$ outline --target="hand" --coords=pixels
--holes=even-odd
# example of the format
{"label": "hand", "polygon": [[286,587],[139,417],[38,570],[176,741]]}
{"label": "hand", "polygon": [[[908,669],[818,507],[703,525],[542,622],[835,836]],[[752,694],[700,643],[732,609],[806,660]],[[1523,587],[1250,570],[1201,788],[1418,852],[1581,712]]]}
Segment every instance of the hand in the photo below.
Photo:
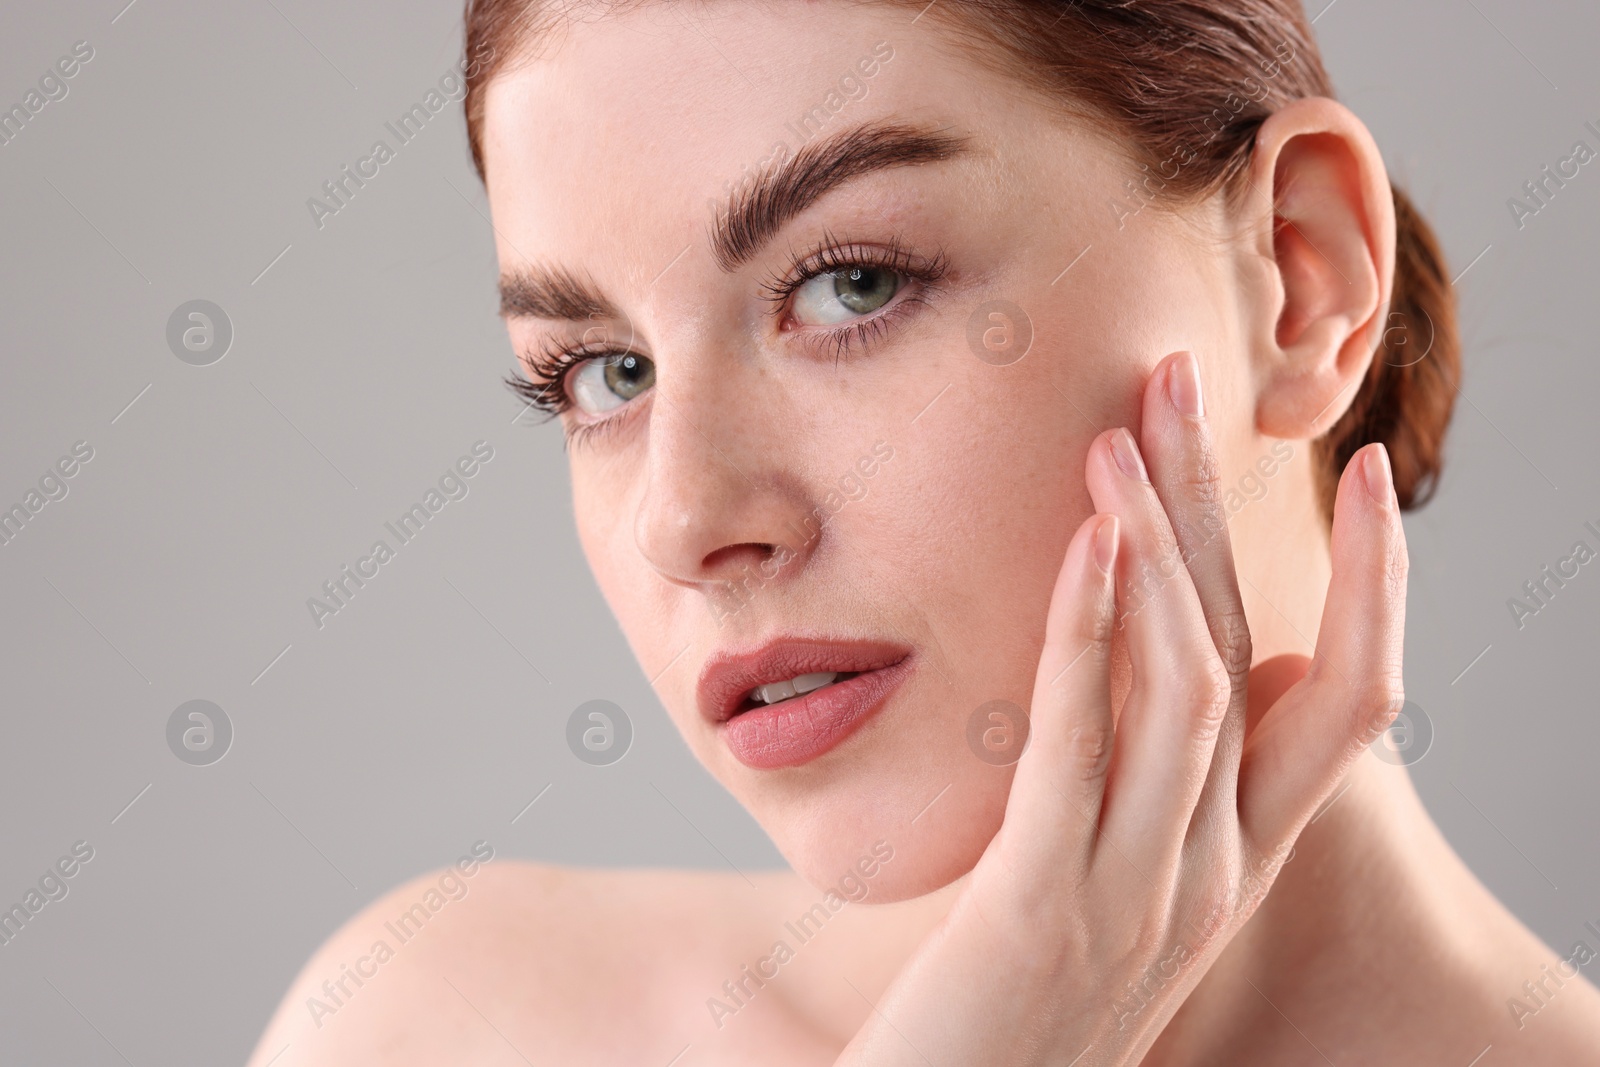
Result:
{"label": "hand", "polygon": [[[947,917],[921,944],[838,1061],[837,1065],[1136,1065],[1194,986],[1264,897],[1299,833],[1357,757],[1387,727],[1400,707],[1406,552],[1387,456],[1379,444],[1355,453],[1339,482],[1332,538],[1332,576],[1312,663],[1245,736],[1251,649],[1193,357],[1183,352],[1162,361],[1144,391],[1142,430],[1150,476],[1128,431],[1106,432],[1092,444],[1086,461],[1088,485],[1097,510],[1070,542],[1053,595],[1029,714],[1031,737],[1014,773],[1004,820]],[[1113,637],[1120,619],[1132,667],[1132,684],[1120,713],[1114,714],[1110,686]]]}

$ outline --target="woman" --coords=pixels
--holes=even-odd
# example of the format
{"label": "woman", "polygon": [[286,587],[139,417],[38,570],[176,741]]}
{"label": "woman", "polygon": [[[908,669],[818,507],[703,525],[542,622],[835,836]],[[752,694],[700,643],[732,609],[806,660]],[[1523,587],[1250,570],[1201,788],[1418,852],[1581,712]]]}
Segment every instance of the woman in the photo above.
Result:
{"label": "woman", "polygon": [[469,134],[492,207],[506,319],[529,403],[559,414],[567,431],[579,537],[604,594],[686,743],[773,836],[794,874],[573,871],[503,863],[474,868],[469,894],[354,986],[342,977],[437,875],[399,889],[342,929],[308,965],[259,1046],[255,1063],[1035,1064],[1600,1063],[1600,996],[1576,971],[1587,959],[1545,948],[1471,876],[1426,816],[1401,764],[1368,751],[1399,710],[1406,557],[1399,515],[1433,487],[1459,366],[1448,276],[1427,225],[1395,190],[1367,128],[1334,100],[1303,13],[1293,0],[587,3],[479,0],[467,8],[467,50],[487,55],[467,92]]}

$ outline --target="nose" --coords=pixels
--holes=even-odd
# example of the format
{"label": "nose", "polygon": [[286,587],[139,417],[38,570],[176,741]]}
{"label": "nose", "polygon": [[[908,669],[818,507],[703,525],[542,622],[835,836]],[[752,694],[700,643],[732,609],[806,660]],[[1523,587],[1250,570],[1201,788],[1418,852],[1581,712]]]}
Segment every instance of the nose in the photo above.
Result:
{"label": "nose", "polygon": [[693,410],[658,393],[650,411],[647,482],[635,520],[635,541],[649,565],[667,581],[717,597],[734,587],[785,581],[801,570],[821,537],[820,517],[809,507],[800,472],[791,468],[773,422],[743,414],[730,419],[697,405]]}

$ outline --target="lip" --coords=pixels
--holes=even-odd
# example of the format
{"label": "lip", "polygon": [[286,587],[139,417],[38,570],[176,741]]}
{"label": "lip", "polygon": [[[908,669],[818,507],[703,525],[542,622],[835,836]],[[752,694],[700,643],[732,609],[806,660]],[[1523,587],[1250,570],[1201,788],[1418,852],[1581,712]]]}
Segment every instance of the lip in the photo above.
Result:
{"label": "lip", "polygon": [[[773,769],[801,765],[834,748],[876,711],[912,669],[911,650],[904,645],[878,641],[786,638],[769,642],[747,652],[714,653],[701,672],[697,690],[699,709],[739,761],[754,769]],[[850,678],[783,702],[739,711],[747,694],[757,686],[820,671],[857,674]]]}

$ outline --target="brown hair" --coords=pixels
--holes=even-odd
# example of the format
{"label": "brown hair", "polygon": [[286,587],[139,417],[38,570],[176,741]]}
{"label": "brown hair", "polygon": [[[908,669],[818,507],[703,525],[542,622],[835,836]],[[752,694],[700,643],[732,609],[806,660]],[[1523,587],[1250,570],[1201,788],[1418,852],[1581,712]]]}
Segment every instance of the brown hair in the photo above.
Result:
{"label": "brown hair", "polygon": [[[1214,194],[1237,195],[1245,184],[1256,132],[1271,113],[1298,98],[1335,95],[1299,0],[964,0],[928,5],[925,0],[859,0],[926,10],[982,59],[1038,90],[1062,108],[1116,136],[1145,177],[1129,191],[1135,196],[1189,203]],[[1441,468],[1443,437],[1452,412],[1461,371],[1453,288],[1432,230],[1403,192],[1391,185],[1397,224],[1396,276],[1381,343],[1349,409],[1314,445],[1324,516],[1330,518],[1338,477],[1355,450],[1379,440],[1389,449],[1400,506],[1417,507],[1432,495]],[[483,176],[482,127],[484,88],[507,59],[553,31],[575,8],[618,11],[650,0],[465,0],[466,51],[494,57],[468,77],[465,105],[473,161]]]}

